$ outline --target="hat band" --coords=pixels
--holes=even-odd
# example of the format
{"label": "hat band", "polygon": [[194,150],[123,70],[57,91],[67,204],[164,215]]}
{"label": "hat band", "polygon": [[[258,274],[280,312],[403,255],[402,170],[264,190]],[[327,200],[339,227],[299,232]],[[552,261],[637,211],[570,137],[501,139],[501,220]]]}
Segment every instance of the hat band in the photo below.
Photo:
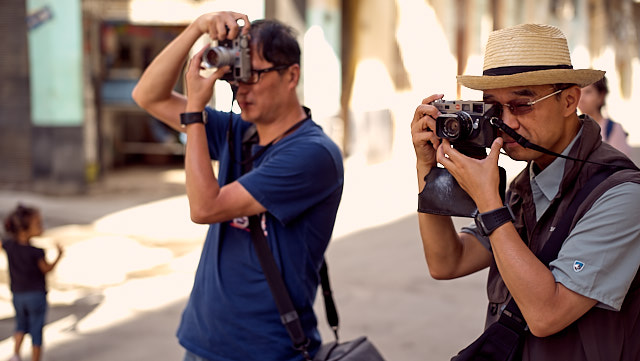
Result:
{"label": "hat band", "polygon": [[561,69],[573,69],[572,65],[561,64],[559,65],[550,65],[518,66],[508,66],[489,69],[483,71],[483,75],[488,76],[495,76],[512,75],[522,73],[544,70]]}

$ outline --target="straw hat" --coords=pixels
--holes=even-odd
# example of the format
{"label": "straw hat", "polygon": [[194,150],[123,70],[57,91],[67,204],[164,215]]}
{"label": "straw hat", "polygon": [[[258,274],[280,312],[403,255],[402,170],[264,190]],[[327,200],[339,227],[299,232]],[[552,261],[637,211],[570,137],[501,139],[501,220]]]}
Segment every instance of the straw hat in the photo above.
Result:
{"label": "straw hat", "polygon": [[549,25],[529,24],[524,24],[495,31],[489,35],[485,53],[483,72],[482,76],[461,75],[456,77],[460,84],[469,88],[481,90],[519,86],[554,84],[562,83],[575,84],[583,87],[595,82],[604,76],[604,71],[588,69],[573,69],[566,38],[560,29]]}

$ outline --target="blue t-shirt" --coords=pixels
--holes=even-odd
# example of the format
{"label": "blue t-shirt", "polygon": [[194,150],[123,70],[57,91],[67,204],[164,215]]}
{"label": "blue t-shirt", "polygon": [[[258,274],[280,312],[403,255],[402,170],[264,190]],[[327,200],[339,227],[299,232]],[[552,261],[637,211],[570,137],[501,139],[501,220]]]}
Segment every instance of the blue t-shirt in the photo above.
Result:
{"label": "blue t-shirt", "polygon": [[[211,157],[220,161],[219,180],[220,185],[236,179],[268,210],[262,219],[268,242],[308,337],[311,351],[315,352],[321,342],[313,307],[319,280],[318,272],[332,232],[343,186],[343,171],[342,156],[339,149],[310,118],[293,132],[274,144],[255,160],[252,171],[240,177],[241,139],[250,124],[241,120],[237,114],[232,115],[232,155],[226,137],[230,114],[207,109],[210,120],[206,126]],[[194,354],[213,360],[251,360],[270,361],[302,360],[300,353],[293,349],[288,333],[283,325],[253,246],[246,218],[210,225],[196,274],[193,288],[178,331],[180,344]],[[254,154],[261,146],[254,146]]]}

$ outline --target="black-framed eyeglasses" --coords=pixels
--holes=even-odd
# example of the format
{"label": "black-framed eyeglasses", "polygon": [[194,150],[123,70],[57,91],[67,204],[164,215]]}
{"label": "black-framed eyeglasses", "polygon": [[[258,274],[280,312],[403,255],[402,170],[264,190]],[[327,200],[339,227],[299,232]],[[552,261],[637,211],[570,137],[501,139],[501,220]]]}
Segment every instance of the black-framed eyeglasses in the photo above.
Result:
{"label": "black-framed eyeglasses", "polygon": [[269,72],[282,70],[286,69],[292,65],[277,65],[279,66],[275,66],[264,69],[253,69],[252,68],[250,77],[245,81],[240,82],[242,83],[251,85],[257,83],[260,81],[261,75]]}
{"label": "black-framed eyeglasses", "polygon": [[541,101],[549,98],[554,95],[558,94],[567,89],[568,88],[563,88],[551,93],[547,95],[532,101],[522,100],[524,99],[510,101],[504,104],[498,103],[494,104],[500,106],[503,108],[507,108],[511,114],[515,116],[519,116],[524,115],[529,113],[533,110],[533,106],[537,103]]}

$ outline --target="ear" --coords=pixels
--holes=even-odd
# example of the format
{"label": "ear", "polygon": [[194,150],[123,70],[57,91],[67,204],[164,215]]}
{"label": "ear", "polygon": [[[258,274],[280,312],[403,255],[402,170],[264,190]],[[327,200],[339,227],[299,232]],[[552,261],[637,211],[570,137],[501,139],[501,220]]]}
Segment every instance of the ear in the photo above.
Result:
{"label": "ear", "polygon": [[576,85],[575,85],[563,91],[563,98],[564,116],[569,116],[576,113],[579,101],[581,96],[581,92],[580,88]]}
{"label": "ear", "polygon": [[300,75],[301,69],[299,64],[292,64],[287,70],[287,71],[284,76],[289,85],[295,89],[297,87],[300,77]]}

